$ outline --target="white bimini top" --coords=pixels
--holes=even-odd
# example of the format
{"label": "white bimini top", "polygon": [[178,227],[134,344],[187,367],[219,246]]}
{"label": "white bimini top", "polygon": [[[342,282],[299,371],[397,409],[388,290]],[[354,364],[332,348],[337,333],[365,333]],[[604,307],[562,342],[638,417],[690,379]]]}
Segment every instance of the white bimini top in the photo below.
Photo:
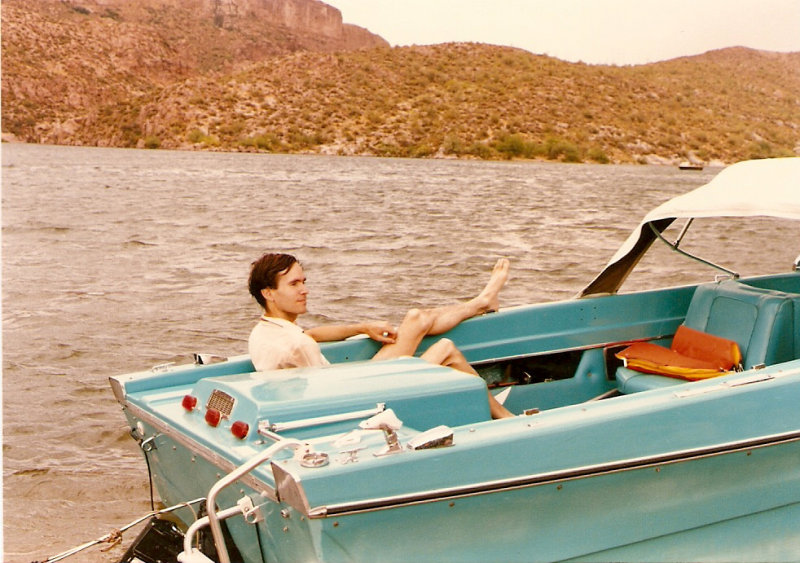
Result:
{"label": "white bimini top", "polygon": [[692,191],[669,200],[648,213],[601,272],[578,296],[616,292],[620,286],[656,238],[653,228],[662,233],[676,218],[736,217],[750,217],[761,216],[800,220],[800,158],[777,158],[739,162],[724,169],[708,183]]}

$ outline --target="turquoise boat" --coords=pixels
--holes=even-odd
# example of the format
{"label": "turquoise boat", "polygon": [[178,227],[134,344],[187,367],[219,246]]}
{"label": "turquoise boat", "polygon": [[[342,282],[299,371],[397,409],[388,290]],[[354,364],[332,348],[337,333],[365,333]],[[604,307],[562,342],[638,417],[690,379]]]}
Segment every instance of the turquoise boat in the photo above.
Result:
{"label": "turquoise boat", "polygon": [[[154,484],[165,506],[188,504],[175,512],[184,535],[179,562],[197,562],[558,561],[798,561],[800,552],[800,265],[788,263],[782,273],[746,277],[696,256],[710,268],[707,282],[623,294],[619,288],[651,245],[662,240],[678,253],[696,218],[764,216],[800,220],[800,158],[740,162],[723,170],[709,184],[669,201],[649,213],[599,275],[574,299],[512,308],[466,321],[448,334],[483,377],[477,378],[411,357],[381,362],[369,360],[378,345],[364,338],[323,345],[331,366],[257,373],[246,356],[193,365],[165,367],[110,378],[111,385],[145,457]],[[688,348],[702,348],[707,339],[737,345],[735,362],[712,373],[694,368],[711,357],[706,349],[691,357],[675,336],[693,330]],[[692,361],[644,371],[627,352],[635,345]],[[487,384],[517,417],[491,421],[486,398]],[[758,241],[762,245],[798,245],[796,239]],[[678,239],[671,243],[666,233],[685,222]],[[198,535],[210,536],[212,547],[198,547]]]}

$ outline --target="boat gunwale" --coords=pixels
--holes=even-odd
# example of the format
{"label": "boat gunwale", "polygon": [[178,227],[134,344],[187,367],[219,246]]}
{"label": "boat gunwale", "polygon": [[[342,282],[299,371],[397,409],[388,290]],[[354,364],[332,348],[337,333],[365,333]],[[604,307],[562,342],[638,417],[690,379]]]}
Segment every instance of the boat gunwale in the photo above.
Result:
{"label": "boat gunwale", "polygon": [[[800,442],[800,430],[792,431],[708,446],[649,456],[536,474],[518,478],[489,481],[480,484],[427,491],[423,492],[328,505],[303,510],[310,519],[317,519],[358,514],[411,506],[472,497],[487,494],[510,491],[550,484],[560,483],[660,466],[675,464],[797,442]],[[301,492],[300,479],[294,484]],[[303,501],[308,502],[303,492]]]}

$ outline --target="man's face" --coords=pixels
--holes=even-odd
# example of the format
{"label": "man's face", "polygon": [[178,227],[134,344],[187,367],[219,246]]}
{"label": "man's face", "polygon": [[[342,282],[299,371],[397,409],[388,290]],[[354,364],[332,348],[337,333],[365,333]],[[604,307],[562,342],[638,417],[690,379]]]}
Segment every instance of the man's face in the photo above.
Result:
{"label": "man's face", "polygon": [[266,288],[261,291],[267,303],[267,312],[271,316],[287,319],[293,322],[299,315],[307,312],[307,296],[308,292],[305,285],[306,280],[303,269],[299,263],[294,263],[287,272],[278,276],[276,288]]}

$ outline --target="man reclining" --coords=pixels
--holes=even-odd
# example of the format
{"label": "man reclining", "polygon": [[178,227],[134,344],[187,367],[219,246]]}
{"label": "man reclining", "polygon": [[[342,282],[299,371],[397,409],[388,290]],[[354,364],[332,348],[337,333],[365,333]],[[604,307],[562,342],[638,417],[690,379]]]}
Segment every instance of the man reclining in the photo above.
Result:
{"label": "man reclining", "polygon": [[[338,341],[359,334],[365,334],[383,345],[372,359],[384,360],[414,355],[424,336],[443,334],[468,318],[497,310],[499,306],[499,293],[508,278],[510,265],[507,259],[498,259],[487,284],[477,296],[466,302],[435,308],[409,310],[398,328],[387,322],[370,322],[342,325],[322,326],[303,331],[294,321],[307,310],[307,296],[306,279],[302,266],[293,255],[268,253],[252,263],[249,280],[249,291],[264,310],[264,314],[251,332],[248,343],[251,360],[258,371],[285,368],[323,366],[329,363],[323,355],[317,342]],[[437,341],[420,356],[427,361],[479,376],[450,339],[443,338]],[[489,394],[489,406],[493,419],[515,416]]]}

